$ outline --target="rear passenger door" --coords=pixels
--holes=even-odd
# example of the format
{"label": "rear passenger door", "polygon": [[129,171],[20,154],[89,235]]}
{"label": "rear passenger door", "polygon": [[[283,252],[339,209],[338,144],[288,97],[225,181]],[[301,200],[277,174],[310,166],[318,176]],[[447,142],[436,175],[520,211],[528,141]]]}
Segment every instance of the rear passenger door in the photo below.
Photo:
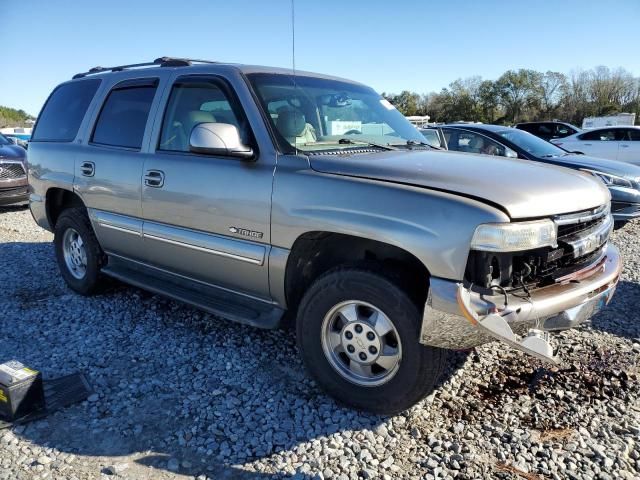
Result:
{"label": "rear passenger door", "polygon": [[251,128],[235,92],[224,78],[212,75],[184,75],[176,78],[168,93],[163,112],[158,113],[153,143],[155,154],[147,157],[144,164],[142,195],[143,226],[146,262],[174,274],[268,300],[268,259],[270,235],[270,206],[275,157],[264,155],[252,161],[223,156],[193,153],[189,151],[189,137],[194,126],[209,122],[232,124],[238,128],[244,144],[251,145],[257,151]]}
{"label": "rear passenger door", "polygon": [[110,88],[89,130],[89,137],[81,149],[75,164],[75,187],[87,207],[97,236],[103,249],[109,254],[138,259],[142,257],[142,237],[141,180],[149,133],[146,127],[154,104],[159,84],[159,78],[138,78],[119,82]]}

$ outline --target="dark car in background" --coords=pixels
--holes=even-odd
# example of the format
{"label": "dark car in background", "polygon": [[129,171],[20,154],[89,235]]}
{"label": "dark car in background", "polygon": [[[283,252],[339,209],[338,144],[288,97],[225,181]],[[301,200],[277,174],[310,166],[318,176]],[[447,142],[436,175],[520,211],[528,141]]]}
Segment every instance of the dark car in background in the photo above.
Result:
{"label": "dark car in background", "polygon": [[581,129],[569,123],[556,121],[545,121],[543,122],[529,122],[519,123],[515,125],[515,128],[528,132],[538,137],[548,141],[555,139],[563,138],[572,135],[581,131]]}
{"label": "dark car in background", "polygon": [[422,132],[436,129],[444,139],[448,150],[479,154],[494,155],[533,161],[580,170],[599,178],[608,187],[612,198],[611,207],[616,226],[620,227],[629,220],[640,217],[640,167],[619,161],[574,154],[541,139],[525,131],[514,128],[496,125],[476,124],[454,125],[430,127]]}
{"label": "dark car in background", "polygon": [[28,186],[27,173],[26,150],[20,146],[16,145],[0,133],[0,206],[22,203],[28,201]]}

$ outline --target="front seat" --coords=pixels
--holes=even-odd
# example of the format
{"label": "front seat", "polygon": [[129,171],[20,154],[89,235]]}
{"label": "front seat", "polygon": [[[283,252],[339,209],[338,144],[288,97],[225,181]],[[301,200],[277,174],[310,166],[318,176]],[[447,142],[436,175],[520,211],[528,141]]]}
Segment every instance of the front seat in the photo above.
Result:
{"label": "front seat", "polygon": [[310,124],[306,123],[306,118],[302,113],[296,110],[284,110],[286,111],[279,112],[276,124],[276,128],[281,134],[290,144],[315,142],[317,138],[314,128]]}

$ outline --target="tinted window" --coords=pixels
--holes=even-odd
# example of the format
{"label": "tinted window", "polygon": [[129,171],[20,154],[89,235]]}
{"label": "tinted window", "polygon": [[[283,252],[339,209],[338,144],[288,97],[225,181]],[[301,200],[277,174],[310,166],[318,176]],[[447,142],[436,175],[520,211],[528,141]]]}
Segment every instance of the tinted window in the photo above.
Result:
{"label": "tinted window", "polygon": [[93,133],[92,142],[98,144],[131,148],[140,149],[150,109],[156,89],[155,85],[147,84],[143,86],[130,86],[121,88],[117,87],[109,93],[100,113]]}
{"label": "tinted window", "polygon": [[188,80],[180,81],[173,86],[164,117],[158,149],[162,150],[188,152],[191,132],[195,126],[201,123],[222,123],[235,125],[239,130],[243,143],[250,144],[246,122],[241,122],[236,114],[226,93],[216,82],[199,79],[190,79]]}
{"label": "tinted window", "polygon": [[629,131],[630,139],[633,141],[640,141],[640,129],[629,129]]}
{"label": "tinted window", "polygon": [[100,83],[98,79],[71,82],[60,86],[51,94],[38,118],[31,141],[51,141],[70,142],[75,138],[83,118],[92,99]]}
{"label": "tinted window", "polygon": [[616,129],[599,129],[601,130],[596,130],[585,133],[580,136],[580,140],[595,141],[616,141]]}

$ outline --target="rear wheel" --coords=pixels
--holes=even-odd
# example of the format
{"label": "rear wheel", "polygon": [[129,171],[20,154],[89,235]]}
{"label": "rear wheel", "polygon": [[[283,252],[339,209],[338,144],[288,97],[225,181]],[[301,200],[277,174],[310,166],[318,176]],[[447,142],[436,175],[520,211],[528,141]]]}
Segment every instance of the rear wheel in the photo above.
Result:
{"label": "rear wheel", "polygon": [[94,293],[100,284],[100,269],[103,263],[104,255],[95,236],[85,209],[81,208],[70,208],[63,211],[56,222],[54,234],[54,246],[58,265],[64,280],[70,288],[83,295]]}
{"label": "rear wheel", "polygon": [[409,408],[433,390],[445,366],[448,355],[446,350],[421,345],[419,341],[421,318],[420,311],[405,292],[384,276],[367,270],[350,268],[334,270],[320,277],[307,291],[300,305],[297,322],[297,339],[305,365],[317,382],[330,394],[341,401],[360,409],[383,414],[392,414]]}

